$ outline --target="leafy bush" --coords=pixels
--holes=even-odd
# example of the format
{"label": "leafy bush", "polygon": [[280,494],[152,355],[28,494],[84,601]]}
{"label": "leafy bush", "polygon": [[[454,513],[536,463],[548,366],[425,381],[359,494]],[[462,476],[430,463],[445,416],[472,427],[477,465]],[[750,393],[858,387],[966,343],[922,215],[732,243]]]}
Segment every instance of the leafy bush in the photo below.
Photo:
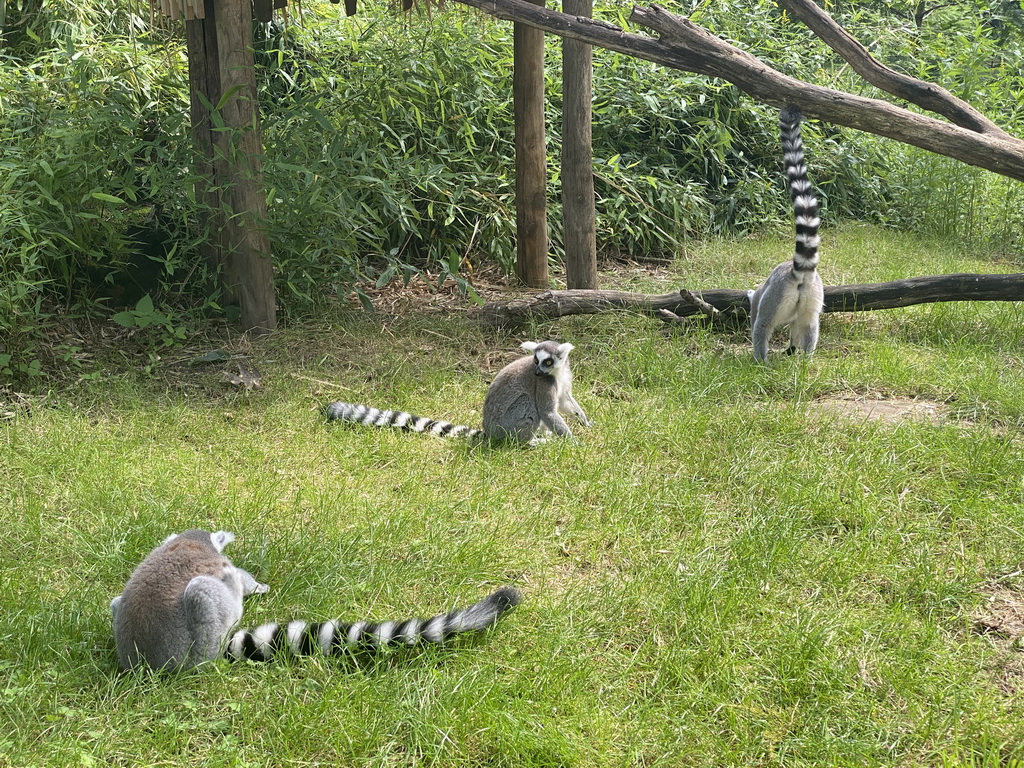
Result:
{"label": "leafy bush", "polygon": [[493,259],[509,267],[514,256],[514,227],[511,104],[500,78],[488,76],[484,62],[479,27],[429,23],[418,41],[398,18],[369,19],[353,18],[339,35],[335,21],[309,17],[305,26],[280,37],[265,78],[262,102],[267,183],[271,190],[270,231],[276,258],[292,307],[312,303],[329,287],[335,293],[347,293],[356,279],[374,278],[383,282],[398,274],[409,276],[427,264],[455,277],[464,264]]}
{"label": "leafy bush", "polygon": [[[515,252],[511,26],[457,7],[407,15],[364,4],[355,18],[340,18],[336,5],[305,7],[301,24],[256,26],[270,236],[284,314],[303,313],[369,279],[380,284],[427,267],[442,280],[453,278],[468,290],[466,275],[483,261],[511,268]],[[218,304],[215,276],[199,256],[206,212],[195,198],[185,59],[181,34],[151,29],[141,8],[102,0],[70,5],[60,0],[42,5],[22,4],[4,40],[7,59],[1,59],[0,162],[0,371],[32,375],[54,314],[110,313],[150,295],[156,312],[205,310]],[[672,256],[687,239],[790,226],[789,201],[782,188],[775,109],[754,103],[730,86],[597,48],[594,84],[594,140],[599,246],[606,253]],[[865,219],[1019,251],[1024,216],[1020,186],[894,142],[814,123],[805,127],[813,180],[822,194],[826,219]],[[1011,1],[976,1],[914,17],[915,5],[840,4],[832,10],[883,62],[936,81],[989,111],[1012,132],[1024,127],[1019,66],[1024,41],[1019,10]],[[825,85],[873,94],[831,51],[767,0],[748,0],[741,4],[695,6],[694,19],[792,75]],[[559,152],[561,118],[560,44],[548,44],[549,221],[552,257],[561,257]],[[625,3],[599,9],[599,16],[627,27]],[[126,293],[113,290],[134,280],[139,284]]]}
{"label": "leafy bush", "polygon": [[[833,215],[863,219],[958,240],[966,246],[1020,254],[1024,229],[1024,189],[1019,183],[901,143],[851,131],[821,128],[838,141],[830,150],[843,173],[833,179],[828,170],[822,185],[817,157],[812,158],[812,176],[825,189]],[[925,5],[908,0],[891,3],[836,3],[828,10],[883,63],[899,71],[940,85],[973,105],[1011,133],[1024,135],[1024,81],[1019,64],[1024,54],[1024,12],[1018,0],[968,0],[962,3]],[[745,5],[745,15],[732,8],[699,21],[736,40],[788,74],[820,85],[892,101],[893,97],[877,92],[803,26],[778,12],[774,4],[757,1]]]}
{"label": "leafy bush", "polygon": [[[410,18],[387,15],[336,20],[329,9],[286,31],[271,29],[262,41],[264,126],[268,184],[272,188],[270,233],[292,306],[310,303],[324,291],[346,292],[356,278],[386,279],[430,264],[445,276],[479,260],[494,260],[509,270],[515,259],[511,28],[455,10]],[[769,224],[789,220],[788,197],[781,191],[775,110],[751,103],[734,88],[598,48],[596,52],[594,138],[598,241],[605,252],[671,256],[688,237],[761,231]],[[878,199],[875,176],[864,174],[865,158],[854,159],[838,138],[815,152],[815,171],[828,205],[843,214],[869,209]],[[561,257],[559,156],[561,115],[560,45],[548,45],[549,232],[553,258]]]}
{"label": "leafy bush", "polygon": [[[192,210],[191,150],[182,137],[188,131],[178,104],[188,96],[179,51],[172,48],[148,54],[127,44],[91,43],[80,48],[67,39],[63,49],[50,51],[26,65],[0,65],[0,92],[6,94],[0,129],[3,196],[0,205],[0,335],[17,371],[39,370],[24,367],[33,359],[54,313],[75,314],[100,307],[114,299],[115,282],[125,284],[131,267],[138,264],[138,245],[134,240],[157,211],[173,250],[187,251],[186,217]],[[169,284],[175,272],[185,277],[185,265],[164,257],[160,270]]]}

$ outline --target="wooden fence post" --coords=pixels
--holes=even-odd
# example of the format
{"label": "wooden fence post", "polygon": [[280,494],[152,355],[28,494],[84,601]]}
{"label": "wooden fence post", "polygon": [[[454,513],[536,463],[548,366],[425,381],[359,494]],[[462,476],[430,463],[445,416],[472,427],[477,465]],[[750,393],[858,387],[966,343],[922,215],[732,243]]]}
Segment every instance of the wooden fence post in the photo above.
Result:
{"label": "wooden fence post", "polygon": [[203,227],[209,234],[208,239],[201,247],[201,255],[211,268],[216,268],[222,263],[224,250],[220,237],[225,228],[220,199],[214,174],[214,140],[211,128],[211,118],[207,103],[217,105],[222,93],[219,75],[214,0],[204,0],[205,18],[195,18],[185,21],[189,74],[191,131],[195,155],[196,185],[196,196],[200,206]]}
{"label": "wooden fence post", "polygon": [[[546,154],[545,141],[544,32],[518,23],[514,27],[514,57],[513,90],[515,133],[517,260],[517,275],[524,284],[531,287],[546,287],[548,280],[548,252],[546,206]],[[538,0],[535,4],[543,6],[545,0]]]}
{"label": "wooden fence post", "polygon": [[[563,112],[561,177],[562,181],[563,222],[567,285],[568,289],[598,289],[596,251],[596,221],[592,145],[592,46],[569,38],[563,38]],[[562,9],[564,13],[580,18],[591,18],[593,10],[593,0],[563,0]]]}
{"label": "wooden fence post", "polygon": [[[207,171],[212,171],[213,186],[198,190],[206,202],[216,205],[221,212],[212,222],[213,250],[219,251],[227,300],[237,300],[241,309],[241,322],[247,332],[264,333],[276,328],[276,303],[269,240],[265,230],[266,202],[262,172],[262,155],[252,41],[252,5],[250,0],[204,0],[205,19],[186,21],[192,104],[193,133],[198,151],[207,157]],[[214,107],[220,104],[221,125],[214,127],[207,109],[198,96],[197,88]]]}

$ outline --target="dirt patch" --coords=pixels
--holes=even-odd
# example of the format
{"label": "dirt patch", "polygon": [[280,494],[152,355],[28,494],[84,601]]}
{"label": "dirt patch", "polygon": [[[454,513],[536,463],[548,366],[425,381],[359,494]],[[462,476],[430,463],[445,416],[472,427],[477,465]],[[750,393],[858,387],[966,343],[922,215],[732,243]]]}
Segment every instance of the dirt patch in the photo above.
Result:
{"label": "dirt patch", "polygon": [[975,633],[993,636],[1018,643],[1024,635],[1024,595],[1020,591],[1002,587],[989,587],[984,592],[985,603],[979,611],[974,620],[973,626]]}
{"label": "dirt patch", "polygon": [[[364,283],[358,287],[372,304],[376,313],[390,316],[444,312],[454,314],[465,312],[473,305],[471,300],[451,278],[441,279],[425,269],[411,278],[408,284],[397,278],[380,287]],[[520,293],[534,292],[517,285],[494,265],[487,265],[466,276],[470,285],[480,298],[487,301],[509,298]],[[352,308],[360,308],[360,303],[353,293],[346,298]]]}
{"label": "dirt patch", "polygon": [[888,423],[898,423],[910,420],[923,421],[938,424],[950,421],[949,410],[944,404],[932,401],[906,398],[877,398],[850,396],[848,397],[833,397],[817,400],[810,404],[811,409],[835,414],[857,420],[876,420]]}
{"label": "dirt patch", "polygon": [[985,638],[1004,653],[995,668],[995,683],[1001,692],[1009,696],[1017,696],[1024,692],[1024,654],[1020,653],[1024,634],[1024,594],[1017,590],[997,586],[988,588],[983,592],[984,602],[973,618],[972,632]]}

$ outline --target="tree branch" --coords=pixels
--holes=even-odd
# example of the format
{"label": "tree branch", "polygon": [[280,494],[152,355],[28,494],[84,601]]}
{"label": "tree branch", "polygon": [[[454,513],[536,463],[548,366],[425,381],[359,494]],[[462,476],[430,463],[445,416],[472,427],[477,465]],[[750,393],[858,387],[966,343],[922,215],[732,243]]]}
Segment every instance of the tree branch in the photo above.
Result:
{"label": "tree branch", "polygon": [[828,13],[811,0],[777,0],[779,5],[801,21],[818,37],[850,64],[854,71],[868,82],[880,89],[947,118],[955,124],[975,132],[1011,141],[1018,141],[968,104],[941,87],[897,72],[877,61],[865,47],[832,19]]}
{"label": "tree branch", "polygon": [[1022,181],[1024,177],[1024,141],[1015,138],[1005,139],[972,131],[902,109],[880,100],[861,97],[809,84],[778,72],[751,55],[725,42],[684,18],[673,15],[656,6],[634,8],[630,20],[659,32],[661,40],[629,33],[606,22],[571,16],[534,5],[523,0],[456,0],[499,18],[515,21],[561,36],[578,40],[681,70],[725,79],[756,99],[777,107],[792,104],[799,106],[806,116],[890,138]]}
{"label": "tree branch", "polygon": [[[705,305],[719,312],[741,317],[749,313],[748,291],[731,289],[714,289],[693,292],[696,302],[684,291],[653,295],[619,291],[583,290],[557,290],[544,292],[532,297],[504,302],[489,302],[469,314],[488,325],[516,326],[530,320],[621,310],[657,315],[664,309],[680,317],[696,315],[714,315]],[[983,274],[958,273],[947,275],[915,277],[883,283],[825,286],[824,313],[880,310],[929,303],[960,301],[1024,301],[1024,273],[987,275]]]}

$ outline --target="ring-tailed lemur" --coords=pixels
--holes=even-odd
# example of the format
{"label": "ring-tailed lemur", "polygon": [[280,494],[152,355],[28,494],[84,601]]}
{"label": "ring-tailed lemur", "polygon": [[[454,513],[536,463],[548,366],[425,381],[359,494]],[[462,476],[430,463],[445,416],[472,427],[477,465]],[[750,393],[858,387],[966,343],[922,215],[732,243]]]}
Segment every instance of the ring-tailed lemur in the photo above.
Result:
{"label": "ring-tailed lemur", "polygon": [[114,637],[120,666],[124,669],[146,666],[155,669],[184,670],[225,656],[231,660],[252,659],[266,662],[281,652],[303,655],[372,651],[387,645],[410,646],[422,641],[439,644],[455,634],[485,629],[521,600],[519,592],[507,586],[471,606],[425,620],[343,623],[334,620],[322,623],[295,621],[284,624],[266,624],[251,630],[230,631],[241,620],[243,596],[269,590],[248,572],[234,566],[221,550],[235,538],[231,532],[192,529],[169,537],[135,568],[121,595],[111,601]]}
{"label": "ring-tailed lemur", "polygon": [[590,423],[581,407],[572,396],[572,376],[567,355],[574,349],[573,344],[544,341],[522,343],[521,348],[532,353],[508,364],[498,374],[487,391],[483,409],[483,429],[476,429],[395,410],[380,410],[373,407],[333,401],[326,408],[327,418],[344,420],[368,426],[392,426],[407,430],[445,436],[460,436],[473,437],[481,435],[497,440],[509,439],[526,443],[540,441],[544,432],[551,432],[558,436],[572,437],[571,431],[561,414],[573,415],[589,428]]}
{"label": "ring-tailed lemur", "polygon": [[787,355],[799,350],[812,355],[818,342],[820,317],[824,299],[823,283],[817,271],[819,239],[818,201],[807,175],[800,126],[803,117],[797,107],[789,106],[780,111],[779,124],[785,169],[795,218],[796,240],[793,259],[777,266],[761,286],[750,292],[752,338],[755,361],[766,360],[772,332],[779,326],[789,325],[790,343]]}

